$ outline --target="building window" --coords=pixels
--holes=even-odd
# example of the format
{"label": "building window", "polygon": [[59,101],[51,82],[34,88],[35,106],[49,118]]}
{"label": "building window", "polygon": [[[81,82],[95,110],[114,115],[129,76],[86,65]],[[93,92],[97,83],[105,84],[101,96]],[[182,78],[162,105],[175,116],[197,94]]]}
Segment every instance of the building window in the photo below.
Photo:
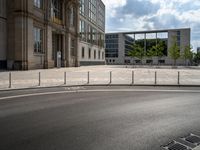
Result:
{"label": "building window", "polygon": [[84,15],[85,11],[85,0],[80,0],[80,14]]}
{"label": "building window", "polygon": [[95,0],[89,0],[89,18],[94,24],[96,21],[96,17],[97,11],[96,13],[97,9],[96,11],[96,5],[97,1]]}
{"label": "building window", "polygon": [[41,9],[42,8],[42,4],[43,0],[34,0],[34,6]]}
{"label": "building window", "polygon": [[102,60],[106,59],[105,58],[105,54],[106,53],[102,52]]}
{"label": "building window", "polygon": [[94,50],[94,59],[96,59],[96,50]]}
{"label": "building window", "polygon": [[34,52],[37,53],[43,53],[43,45],[42,41],[43,37],[42,29],[35,27],[34,28]]}
{"label": "building window", "polygon": [[98,59],[100,59],[101,53],[101,51],[98,51]]}
{"label": "building window", "polygon": [[153,60],[146,60],[146,63],[149,64],[153,63]]}
{"label": "building window", "polygon": [[71,41],[71,56],[73,56],[74,58],[75,54],[75,40],[73,38]]}
{"label": "building window", "polygon": [[82,47],[82,58],[86,57],[85,56],[85,49],[86,48]]}
{"label": "building window", "polygon": [[72,7],[71,6],[70,13],[70,25],[72,28],[75,24],[75,9]]}
{"label": "building window", "polygon": [[62,20],[61,22],[62,18],[62,5],[61,0],[52,0],[51,3],[51,11],[53,22],[57,23],[58,24],[62,24]]}
{"label": "building window", "polygon": [[89,60],[91,57],[91,49],[89,47],[88,54]]}
{"label": "building window", "polygon": [[80,30],[79,28],[80,32],[80,39],[84,41],[86,41],[86,33],[85,29],[86,25],[85,27],[85,21],[81,20],[80,21]]}
{"label": "building window", "polygon": [[165,60],[159,60],[160,65],[161,64],[165,64]]}

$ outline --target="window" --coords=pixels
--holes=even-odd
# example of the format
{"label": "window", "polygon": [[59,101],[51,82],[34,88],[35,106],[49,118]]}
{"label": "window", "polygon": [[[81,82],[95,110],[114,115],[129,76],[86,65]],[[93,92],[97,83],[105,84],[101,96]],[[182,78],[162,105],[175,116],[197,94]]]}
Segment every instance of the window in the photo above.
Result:
{"label": "window", "polygon": [[62,22],[61,23],[62,17],[62,5],[61,0],[52,0],[51,3],[51,11],[53,22],[58,23],[56,24],[61,24]]}
{"label": "window", "polygon": [[159,60],[160,65],[161,64],[165,64],[165,60]]}
{"label": "window", "polygon": [[75,24],[75,10],[72,6],[70,12],[70,26],[74,26]]}
{"label": "window", "polygon": [[80,30],[79,28],[80,32],[80,38],[81,40],[86,41],[86,37],[85,26],[85,21],[81,20],[80,21]]}
{"label": "window", "polygon": [[82,47],[82,58],[86,57],[85,56],[85,49],[86,48]]}
{"label": "window", "polygon": [[136,64],[141,63],[141,60],[135,60]]}
{"label": "window", "polygon": [[91,57],[91,49],[89,47],[88,54],[89,60]]}
{"label": "window", "polygon": [[73,38],[71,41],[71,56],[75,56],[75,40]]}
{"label": "window", "polygon": [[80,0],[80,14],[84,15],[85,11],[85,0]]}
{"label": "window", "polygon": [[101,51],[98,51],[98,59],[100,59]]}
{"label": "window", "polygon": [[42,0],[34,0],[34,6],[41,9],[42,7]]}
{"label": "window", "polygon": [[96,0],[89,0],[89,19],[94,23],[96,23],[96,15],[97,13],[96,10],[97,12],[96,7]]}
{"label": "window", "polygon": [[96,50],[94,50],[94,59],[96,59]]}
{"label": "window", "polygon": [[33,31],[34,29],[34,52],[37,53],[43,53],[43,46],[42,43],[43,45],[42,40],[43,38],[42,29],[35,27],[34,27]]}
{"label": "window", "polygon": [[153,63],[153,60],[146,60],[146,63],[149,64]]}
{"label": "window", "polygon": [[105,53],[103,52],[102,52],[102,59],[103,61],[105,57]]}

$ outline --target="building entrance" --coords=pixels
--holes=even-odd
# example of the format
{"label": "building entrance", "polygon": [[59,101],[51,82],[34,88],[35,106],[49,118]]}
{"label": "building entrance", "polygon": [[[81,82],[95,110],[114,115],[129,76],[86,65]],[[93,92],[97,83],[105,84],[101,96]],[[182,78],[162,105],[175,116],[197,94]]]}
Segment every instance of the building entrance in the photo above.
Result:
{"label": "building entrance", "polygon": [[52,36],[52,57],[54,61],[54,66],[57,67],[61,67],[62,56],[62,52],[63,46],[62,47],[63,43],[63,39],[61,38],[63,38],[62,34],[53,33]]}

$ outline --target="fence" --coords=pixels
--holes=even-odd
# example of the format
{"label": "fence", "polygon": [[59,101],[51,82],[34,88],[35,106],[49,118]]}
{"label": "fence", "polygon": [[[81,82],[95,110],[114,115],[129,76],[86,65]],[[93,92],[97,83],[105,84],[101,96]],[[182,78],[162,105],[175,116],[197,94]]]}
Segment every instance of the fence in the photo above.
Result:
{"label": "fence", "polygon": [[148,71],[127,70],[119,71],[94,71],[72,72],[61,71],[52,73],[46,72],[13,72],[0,74],[0,89],[13,88],[37,87],[53,86],[65,86],[70,85],[68,86],[79,85],[179,85],[177,86],[186,85],[191,85],[200,86],[200,72],[198,71],[194,72],[190,71],[175,71],[177,70],[169,71],[152,71],[146,70]]}

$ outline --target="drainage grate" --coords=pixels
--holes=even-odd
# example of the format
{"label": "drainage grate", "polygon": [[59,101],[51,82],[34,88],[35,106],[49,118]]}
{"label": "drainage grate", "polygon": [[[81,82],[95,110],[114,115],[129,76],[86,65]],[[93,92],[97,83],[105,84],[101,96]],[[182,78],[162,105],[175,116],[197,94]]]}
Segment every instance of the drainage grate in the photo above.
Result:
{"label": "drainage grate", "polygon": [[187,147],[182,145],[178,143],[175,143],[175,144],[169,147],[168,146],[168,150],[188,150]]}
{"label": "drainage grate", "polygon": [[196,135],[192,135],[184,139],[187,141],[191,143],[199,145],[200,143],[200,137],[194,136]]}

